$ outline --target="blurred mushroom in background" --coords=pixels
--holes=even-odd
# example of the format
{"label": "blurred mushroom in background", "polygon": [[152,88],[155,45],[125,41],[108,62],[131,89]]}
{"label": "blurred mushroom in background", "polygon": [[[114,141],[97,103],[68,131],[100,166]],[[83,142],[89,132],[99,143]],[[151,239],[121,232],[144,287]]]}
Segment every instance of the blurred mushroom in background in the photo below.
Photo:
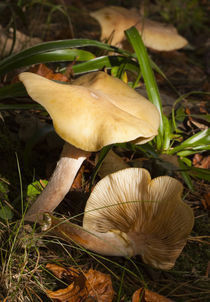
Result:
{"label": "blurred mushroom in background", "polygon": [[158,51],[169,51],[176,50],[182,48],[188,44],[188,42],[185,38],[178,34],[176,28],[172,25],[165,24],[148,19],[141,16],[136,9],[133,8],[129,10],[123,7],[113,6],[109,6],[90,13],[90,15],[98,21],[101,27],[101,41],[110,40],[110,44],[115,46],[122,47],[126,39],[125,38],[124,31],[133,26],[137,28],[142,37],[145,46]]}

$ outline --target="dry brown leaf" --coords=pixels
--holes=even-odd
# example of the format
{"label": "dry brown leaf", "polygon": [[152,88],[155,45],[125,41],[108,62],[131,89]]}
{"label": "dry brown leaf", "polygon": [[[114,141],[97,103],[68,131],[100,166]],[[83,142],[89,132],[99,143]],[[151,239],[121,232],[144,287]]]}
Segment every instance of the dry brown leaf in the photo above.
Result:
{"label": "dry brown leaf", "polygon": [[132,299],[132,302],[165,302],[171,302],[173,301],[163,296],[149,290],[144,288],[141,288],[134,292]]}
{"label": "dry brown leaf", "polygon": [[71,284],[66,288],[55,291],[45,290],[48,296],[55,301],[68,302],[90,301],[107,302],[112,302],[114,296],[114,292],[112,286],[111,277],[98,271],[91,269],[90,268],[86,274],[73,268],[63,268],[57,265],[53,264],[47,264],[46,268],[53,272],[56,277],[61,279],[65,278]]}
{"label": "dry brown leaf", "polygon": [[54,71],[49,68],[44,64],[40,64],[30,68],[29,71],[35,73],[48,79],[53,80],[65,82],[67,82],[69,81],[68,76],[67,78],[64,74],[58,73],[54,73]]}
{"label": "dry brown leaf", "polygon": [[195,154],[193,158],[193,166],[200,168],[206,169],[210,169],[210,156],[206,156],[206,157],[200,154]]}

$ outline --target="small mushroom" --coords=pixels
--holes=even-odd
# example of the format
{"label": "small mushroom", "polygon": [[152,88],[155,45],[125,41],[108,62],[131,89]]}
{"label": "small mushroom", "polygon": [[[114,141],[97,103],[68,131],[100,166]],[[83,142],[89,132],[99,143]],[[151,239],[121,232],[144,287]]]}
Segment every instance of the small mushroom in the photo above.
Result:
{"label": "small mushroom", "polygon": [[117,46],[121,46],[121,44],[125,38],[124,31],[132,26],[136,26],[136,27],[142,36],[143,41],[146,46],[155,50],[162,51],[169,51],[178,49],[182,48],[187,45],[188,41],[183,37],[179,34],[174,26],[150,20],[140,16],[140,14],[134,9],[130,10],[122,7],[114,6],[109,6],[90,13],[90,15],[98,21],[101,27],[101,40],[106,40],[111,38],[111,44]]}
{"label": "small mushroom", "polygon": [[161,176],[151,180],[150,174],[147,170],[140,168],[128,168],[109,175],[98,182],[94,188],[87,202],[84,215],[83,224],[83,228],[63,219],[59,219],[48,214],[44,215],[46,219],[43,226],[43,230],[50,230],[51,233],[67,241],[71,240],[84,247],[98,253],[106,255],[131,257],[137,255],[141,255],[143,261],[157,268],[164,269],[169,269],[173,267],[177,258],[180,254],[185,245],[194,223],[194,217],[192,209],[182,201],[181,196],[183,189],[182,184],[174,178],[167,176]]}
{"label": "small mushroom", "polygon": [[71,85],[62,84],[52,81],[33,73],[25,72],[19,75],[20,80],[22,81],[32,99],[44,106],[52,118],[55,130],[62,139],[67,142],[64,147],[61,157],[53,174],[47,186],[26,214],[25,219],[32,221],[37,220],[43,212],[52,212],[62,200],[69,190],[76,175],[82,163],[92,151],[95,152],[107,145],[131,141],[137,144],[142,144],[152,139],[157,134],[160,120],[157,108],[150,102],[120,80],[112,77],[103,72],[95,72],[91,74],[82,76]]}

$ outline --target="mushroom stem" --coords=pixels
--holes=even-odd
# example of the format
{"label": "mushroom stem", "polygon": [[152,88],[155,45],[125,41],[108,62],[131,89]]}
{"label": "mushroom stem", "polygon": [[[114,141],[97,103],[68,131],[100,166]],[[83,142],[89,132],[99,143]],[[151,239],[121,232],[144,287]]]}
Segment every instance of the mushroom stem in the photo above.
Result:
{"label": "mushroom stem", "polygon": [[52,212],[59,204],[63,199],[70,189],[76,175],[83,162],[87,157],[89,153],[85,151],[78,149],[71,145],[67,143],[65,143],[62,151],[61,156],[53,173],[46,187],[42,192],[37,199],[32,205],[27,212],[25,216],[25,220],[30,221],[39,221],[42,216],[43,212]]}
{"label": "mushroom stem", "polygon": [[49,231],[49,234],[59,237],[67,242],[71,241],[86,249],[105,255],[110,256],[119,256],[130,257],[134,255],[134,251],[132,243],[128,239],[126,234],[122,232],[115,230],[110,231],[105,233],[90,232],[82,227],[72,223],[67,220],[57,218],[45,212],[44,216],[44,220],[42,222],[42,231]]}

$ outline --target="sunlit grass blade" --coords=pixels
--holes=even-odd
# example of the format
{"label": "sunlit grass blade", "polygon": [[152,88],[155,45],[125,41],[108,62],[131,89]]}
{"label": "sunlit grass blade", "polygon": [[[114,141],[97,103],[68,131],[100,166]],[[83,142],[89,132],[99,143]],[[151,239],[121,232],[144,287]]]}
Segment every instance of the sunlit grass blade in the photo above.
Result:
{"label": "sunlit grass blade", "polygon": [[108,68],[109,69],[115,66],[120,66],[121,64],[125,64],[125,69],[135,73],[138,73],[139,69],[138,65],[135,62],[128,58],[126,58],[122,56],[101,56],[103,57],[98,57],[88,61],[74,65],[72,68],[75,74],[77,74],[87,72],[100,70],[104,68]]}
{"label": "sunlit grass blade", "polygon": [[141,37],[139,33],[135,27],[131,27],[131,28],[125,31],[125,33],[135,52],[140,66],[143,77],[146,87],[149,100],[158,108],[160,115],[160,121],[159,134],[157,138],[157,146],[160,151],[163,147],[164,125],[162,109],[162,105],[157,85],[151,65],[150,59],[148,55],[145,47]]}
{"label": "sunlit grass blade", "polygon": [[94,58],[96,56],[89,52],[84,50],[76,49],[60,49],[62,50],[57,50],[48,52],[40,53],[27,57],[23,60],[15,61],[14,60],[2,69],[2,71],[8,72],[16,68],[24,67],[29,66],[35,64],[42,63],[55,62],[72,61],[76,60],[77,61],[87,61]]}
{"label": "sunlit grass blade", "polygon": [[164,124],[163,141],[162,147],[163,151],[166,150],[168,150],[170,146],[171,138],[171,133],[172,135],[170,123],[168,119],[165,115],[162,116]]}
{"label": "sunlit grass blade", "polygon": [[209,169],[198,168],[196,167],[192,167],[189,172],[189,174],[193,177],[199,178],[203,180],[210,181],[210,173]]}
{"label": "sunlit grass blade", "polygon": [[182,150],[188,149],[192,150],[194,148],[199,148],[197,149],[198,151],[201,145],[202,147],[202,151],[204,148],[208,148],[210,144],[210,129],[206,129],[206,130],[201,131],[187,139],[183,142],[177,146],[173,148],[174,149],[168,151],[168,154],[174,154]]}
{"label": "sunlit grass blade", "polygon": [[178,158],[178,162],[181,169],[180,174],[181,174],[183,179],[187,185],[190,190],[193,191],[194,191],[193,183],[192,182],[191,177],[190,177],[188,172],[189,168],[180,158]]}
{"label": "sunlit grass blade", "polygon": [[178,156],[183,157],[192,155],[198,153],[200,153],[210,150],[210,146],[198,146],[198,148],[194,148],[193,150],[185,150],[178,152],[177,153]]}
{"label": "sunlit grass blade", "polygon": [[[16,54],[10,56],[4,59],[0,62],[0,74],[3,74],[14,68],[16,63],[17,65],[22,64],[26,59],[29,60],[32,56],[48,52],[50,52],[58,50],[62,50],[72,48],[77,48],[90,46],[99,48],[108,51],[116,52],[124,54],[125,54],[129,53],[119,48],[114,47],[109,45],[95,40],[83,39],[73,39],[69,40],[63,40],[46,42],[32,47],[28,49],[22,51]],[[33,61],[31,61],[31,64],[33,64]],[[30,62],[28,60],[27,64]]]}

